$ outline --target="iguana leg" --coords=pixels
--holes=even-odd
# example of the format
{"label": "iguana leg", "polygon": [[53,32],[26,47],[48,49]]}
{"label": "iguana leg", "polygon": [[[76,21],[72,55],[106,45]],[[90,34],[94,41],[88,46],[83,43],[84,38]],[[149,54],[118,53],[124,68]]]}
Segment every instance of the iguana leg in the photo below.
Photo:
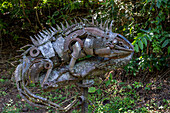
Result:
{"label": "iguana leg", "polygon": [[81,51],[81,46],[79,42],[76,42],[73,46],[73,51],[71,55],[72,56],[69,64],[69,71],[71,74],[72,75],[75,77],[80,77],[81,75],[74,72],[74,68],[73,70],[76,60],[79,58]]}

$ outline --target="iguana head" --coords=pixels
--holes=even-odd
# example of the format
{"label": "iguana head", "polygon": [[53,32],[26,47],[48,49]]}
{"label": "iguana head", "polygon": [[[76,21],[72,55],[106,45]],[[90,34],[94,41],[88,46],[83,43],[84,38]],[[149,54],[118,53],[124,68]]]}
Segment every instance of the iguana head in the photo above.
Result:
{"label": "iguana head", "polygon": [[[112,59],[118,59],[128,57],[130,55],[132,56],[134,51],[133,46],[125,37],[119,34],[111,32],[110,32],[108,33],[106,34],[108,35],[104,35],[103,43],[105,43],[99,48],[95,49],[95,54],[102,57],[106,57]],[[98,45],[100,45],[99,43]]]}
{"label": "iguana head", "polygon": [[[92,19],[91,26],[89,26],[85,27],[85,31],[87,31],[91,36],[87,41],[87,44],[85,41],[85,44],[89,47],[93,47],[94,49],[94,54],[102,57],[106,57],[112,59],[119,59],[128,57],[130,56],[131,58],[134,52],[133,45],[123,36],[117,33],[113,33],[112,31],[112,27],[113,21],[111,21],[110,26],[108,25],[109,23],[107,19],[103,25],[102,20],[99,27],[98,24],[95,25],[93,18]],[[92,43],[91,39],[92,39],[91,37],[95,37]],[[99,22],[95,22],[97,23]],[[92,27],[93,26],[95,27]]]}
{"label": "iguana head", "polygon": [[117,59],[126,57],[133,54],[134,51],[133,46],[125,37],[119,34],[110,32],[110,37],[108,41],[107,43],[106,41],[106,47],[109,47],[110,49],[111,50],[109,55],[107,56],[110,58]]}

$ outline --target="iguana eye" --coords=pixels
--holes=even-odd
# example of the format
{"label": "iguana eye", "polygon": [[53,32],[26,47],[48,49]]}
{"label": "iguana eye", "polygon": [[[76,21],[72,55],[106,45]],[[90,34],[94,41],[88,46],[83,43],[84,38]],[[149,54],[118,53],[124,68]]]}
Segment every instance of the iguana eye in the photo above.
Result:
{"label": "iguana eye", "polygon": [[112,42],[112,44],[117,44],[118,42],[115,38]]}

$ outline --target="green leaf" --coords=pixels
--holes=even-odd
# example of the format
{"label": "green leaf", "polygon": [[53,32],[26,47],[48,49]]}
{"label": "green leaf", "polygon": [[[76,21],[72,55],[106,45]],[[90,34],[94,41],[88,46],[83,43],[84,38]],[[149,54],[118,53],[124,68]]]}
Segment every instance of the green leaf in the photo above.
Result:
{"label": "green leaf", "polygon": [[96,88],[94,87],[90,87],[88,90],[89,93],[94,93],[96,90]]}
{"label": "green leaf", "polygon": [[148,3],[152,0],[147,0],[146,3]]}
{"label": "green leaf", "polygon": [[147,41],[145,37],[141,39],[143,40],[142,41],[145,45],[146,47],[147,45]]}
{"label": "green leaf", "polygon": [[168,48],[168,55],[170,52],[170,45]]}
{"label": "green leaf", "polygon": [[119,85],[124,85],[125,83],[124,82],[120,82]]}
{"label": "green leaf", "polygon": [[52,18],[52,24],[55,24],[55,19]]}
{"label": "green leaf", "polygon": [[109,81],[106,81],[106,86],[110,85],[111,84],[111,80],[107,80]]}
{"label": "green leaf", "polygon": [[50,24],[50,19],[48,19],[47,22],[47,24]]}
{"label": "green leaf", "polygon": [[97,89],[99,90],[96,90],[98,94],[101,94],[102,93],[101,89]]}
{"label": "green leaf", "polygon": [[139,48],[137,44],[134,45],[134,50],[137,52],[139,52]]}
{"label": "green leaf", "polygon": [[162,42],[167,38],[164,37],[160,39],[160,42]]}
{"label": "green leaf", "polygon": [[162,48],[163,48],[169,43],[169,39],[165,40],[163,44],[162,43]]}
{"label": "green leaf", "polygon": [[5,80],[4,79],[0,79],[0,82],[4,82]]}
{"label": "green leaf", "polygon": [[159,0],[157,0],[157,4],[156,4],[159,9],[161,5]]}
{"label": "green leaf", "polygon": [[143,49],[143,44],[141,40],[139,41],[138,42],[139,46],[142,51]]}
{"label": "green leaf", "polygon": [[140,30],[146,33],[149,33],[151,31],[147,30],[141,29]]}
{"label": "green leaf", "polygon": [[152,40],[150,35],[146,35],[146,36],[149,41],[153,41]]}

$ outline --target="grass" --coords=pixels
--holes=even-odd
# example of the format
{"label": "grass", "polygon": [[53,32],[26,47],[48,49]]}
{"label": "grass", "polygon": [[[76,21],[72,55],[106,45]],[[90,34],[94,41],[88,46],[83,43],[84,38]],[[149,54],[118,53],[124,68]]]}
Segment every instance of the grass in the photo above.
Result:
{"label": "grass", "polygon": [[[111,75],[106,79],[105,80],[99,79],[95,80],[95,84],[91,87],[90,87],[88,91],[89,93],[88,98],[89,102],[89,106],[88,107],[89,113],[143,113],[151,112],[156,113],[160,113],[168,110],[169,108],[169,99],[165,98],[158,100],[153,96],[149,97],[151,95],[153,95],[159,93],[164,90],[163,84],[159,84],[157,85],[153,82],[143,83],[138,81],[134,81],[130,83],[128,82],[122,82],[121,80],[113,79],[112,75]],[[16,96],[13,97],[13,99],[9,98],[4,104],[3,102],[3,109],[2,113],[17,113],[26,111],[27,112],[34,112],[39,111],[44,112],[55,113],[55,110],[51,108],[43,109],[31,106],[22,99],[17,92]],[[49,92],[43,92],[38,84],[30,84],[30,88],[40,96],[47,98],[52,101],[57,103],[62,101],[78,93],[81,90],[75,89],[77,88],[75,85],[67,86],[63,88],[57,89],[53,91]],[[2,90],[0,90],[0,97],[9,97],[9,93]],[[73,113],[80,113],[81,111],[81,107],[79,108],[74,107],[71,111]],[[4,80],[0,79],[0,83],[4,84],[6,80]],[[13,87],[16,89],[15,84]],[[34,88],[37,87],[39,88]]]}

